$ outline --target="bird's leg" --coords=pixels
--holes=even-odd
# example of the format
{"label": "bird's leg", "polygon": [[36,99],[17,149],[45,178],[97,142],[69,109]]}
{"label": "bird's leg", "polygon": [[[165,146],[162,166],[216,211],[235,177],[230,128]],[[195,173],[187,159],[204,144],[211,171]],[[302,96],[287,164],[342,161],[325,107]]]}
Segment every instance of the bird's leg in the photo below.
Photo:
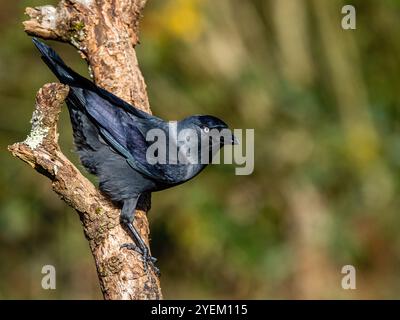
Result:
{"label": "bird's leg", "polygon": [[127,248],[135,251],[142,254],[145,270],[147,270],[148,263],[150,263],[158,275],[160,273],[159,269],[153,264],[158,260],[150,255],[148,247],[147,246],[134,226],[133,223],[135,216],[135,212],[137,201],[139,197],[138,197],[124,201],[123,206],[121,211],[121,215],[120,219],[122,224],[128,231],[134,243],[123,244],[120,248]]}

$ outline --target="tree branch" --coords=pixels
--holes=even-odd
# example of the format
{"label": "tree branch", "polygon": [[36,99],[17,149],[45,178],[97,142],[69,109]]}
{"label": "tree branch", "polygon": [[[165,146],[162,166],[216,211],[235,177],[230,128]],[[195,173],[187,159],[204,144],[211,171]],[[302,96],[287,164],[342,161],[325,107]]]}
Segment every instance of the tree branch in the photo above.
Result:
{"label": "tree branch", "polygon": [[[158,276],[151,270],[145,271],[139,254],[130,250],[120,248],[121,244],[132,241],[119,223],[120,208],[116,207],[92,185],[62,153],[58,144],[57,122],[61,106],[68,93],[68,87],[61,84],[53,83],[44,85],[39,91],[36,98],[36,108],[32,117],[32,130],[25,141],[11,145],[9,149],[13,155],[28,163],[39,172],[47,176],[52,182],[53,190],[68,204],[78,212],[95,261],[101,288],[105,299],[161,299],[162,295]],[[25,31],[30,35],[67,42],[77,47],[88,62],[94,79],[97,84],[145,111],[150,112],[145,83],[139,68],[134,47],[138,41],[138,22],[146,0],[61,0],[57,7],[47,6],[25,9],[31,19],[24,22]],[[143,238],[148,243],[149,229],[145,211],[137,211],[135,223]]]}

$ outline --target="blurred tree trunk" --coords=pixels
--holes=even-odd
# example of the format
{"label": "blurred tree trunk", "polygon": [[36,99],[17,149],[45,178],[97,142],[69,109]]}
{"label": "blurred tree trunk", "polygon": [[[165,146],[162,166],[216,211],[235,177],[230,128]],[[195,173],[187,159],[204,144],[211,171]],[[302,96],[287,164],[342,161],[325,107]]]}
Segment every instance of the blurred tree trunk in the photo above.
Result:
{"label": "blurred tree trunk", "polygon": [[[14,144],[8,148],[15,156],[28,163],[39,172],[50,178],[54,190],[68,204],[78,212],[95,261],[101,288],[105,299],[162,299],[159,277],[151,270],[145,271],[139,254],[130,250],[120,248],[121,244],[132,241],[120,225],[119,220],[120,209],[116,207],[95,188],[62,153],[58,144],[57,121],[61,106],[68,92],[68,87],[60,84],[48,84],[38,91],[35,111],[32,118],[32,131],[24,142]],[[47,6],[25,9],[31,19],[24,22],[25,31],[29,34],[46,39],[51,39],[69,43],[76,47],[87,62],[96,84],[108,90],[146,112],[150,112],[145,83],[139,68],[134,47],[138,42],[138,34],[139,18],[147,0],[61,0],[57,7]],[[149,232],[148,222],[145,211],[137,211],[135,223],[143,238],[148,244]]]}

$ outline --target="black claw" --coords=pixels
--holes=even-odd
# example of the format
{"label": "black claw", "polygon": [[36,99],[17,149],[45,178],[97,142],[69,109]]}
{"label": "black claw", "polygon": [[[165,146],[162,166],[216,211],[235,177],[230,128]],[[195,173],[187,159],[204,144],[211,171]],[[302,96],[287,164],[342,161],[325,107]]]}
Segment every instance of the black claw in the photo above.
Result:
{"label": "black claw", "polygon": [[153,264],[153,269],[155,273],[159,278],[161,275],[160,269],[154,265]]}
{"label": "black claw", "polygon": [[147,249],[145,255],[143,255],[144,259],[145,268],[148,266],[146,265],[151,265],[151,266],[156,274],[158,275],[156,276],[160,276],[160,272],[159,268],[156,267],[155,264],[157,262],[157,258],[153,257],[149,255]]}
{"label": "black claw", "polygon": [[148,267],[148,265],[152,265],[151,266],[158,277],[159,276],[161,275],[159,268],[156,267],[155,264],[157,262],[157,258],[153,257],[148,254],[148,249],[146,248],[143,250],[134,243],[126,243],[122,245],[121,244],[120,249],[125,248],[129,250],[132,250],[140,254],[141,254],[142,260],[144,264],[144,269],[147,273]]}
{"label": "black claw", "polygon": [[142,255],[143,255],[143,253],[141,249],[134,243],[125,243],[120,246],[121,250],[123,248],[127,248],[128,250],[132,250]]}
{"label": "black claw", "polygon": [[156,263],[157,259],[151,256],[146,256],[148,257],[143,257],[144,268],[147,273],[148,268],[149,264],[151,266],[153,270],[156,274],[158,276],[162,275],[161,274],[159,268],[155,266],[155,261]]}

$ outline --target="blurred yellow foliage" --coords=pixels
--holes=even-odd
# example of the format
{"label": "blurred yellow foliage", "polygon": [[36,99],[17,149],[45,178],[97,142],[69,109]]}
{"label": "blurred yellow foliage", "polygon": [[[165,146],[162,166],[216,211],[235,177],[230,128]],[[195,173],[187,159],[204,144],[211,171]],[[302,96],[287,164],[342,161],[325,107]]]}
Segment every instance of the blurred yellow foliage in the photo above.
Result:
{"label": "blurred yellow foliage", "polygon": [[379,142],[376,136],[370,129],[370,128],[363,125],[357,124],[359,125],[354,125],[352,129],[349,133],[349,151],[351,155],[357,166],[361,169],[368,168],[373,162],[377,160],[379,147]]}
{"label": "blurred yellow foliage", "polygon": [[160,37],[166,34],[173,37],[189,41],[198,37],[202,30],[201,23],[202,15],[199,0],[168,0],[157,10],[152,12],[152,16],[150,18],[155,27],[150,30],[157,36]]}

